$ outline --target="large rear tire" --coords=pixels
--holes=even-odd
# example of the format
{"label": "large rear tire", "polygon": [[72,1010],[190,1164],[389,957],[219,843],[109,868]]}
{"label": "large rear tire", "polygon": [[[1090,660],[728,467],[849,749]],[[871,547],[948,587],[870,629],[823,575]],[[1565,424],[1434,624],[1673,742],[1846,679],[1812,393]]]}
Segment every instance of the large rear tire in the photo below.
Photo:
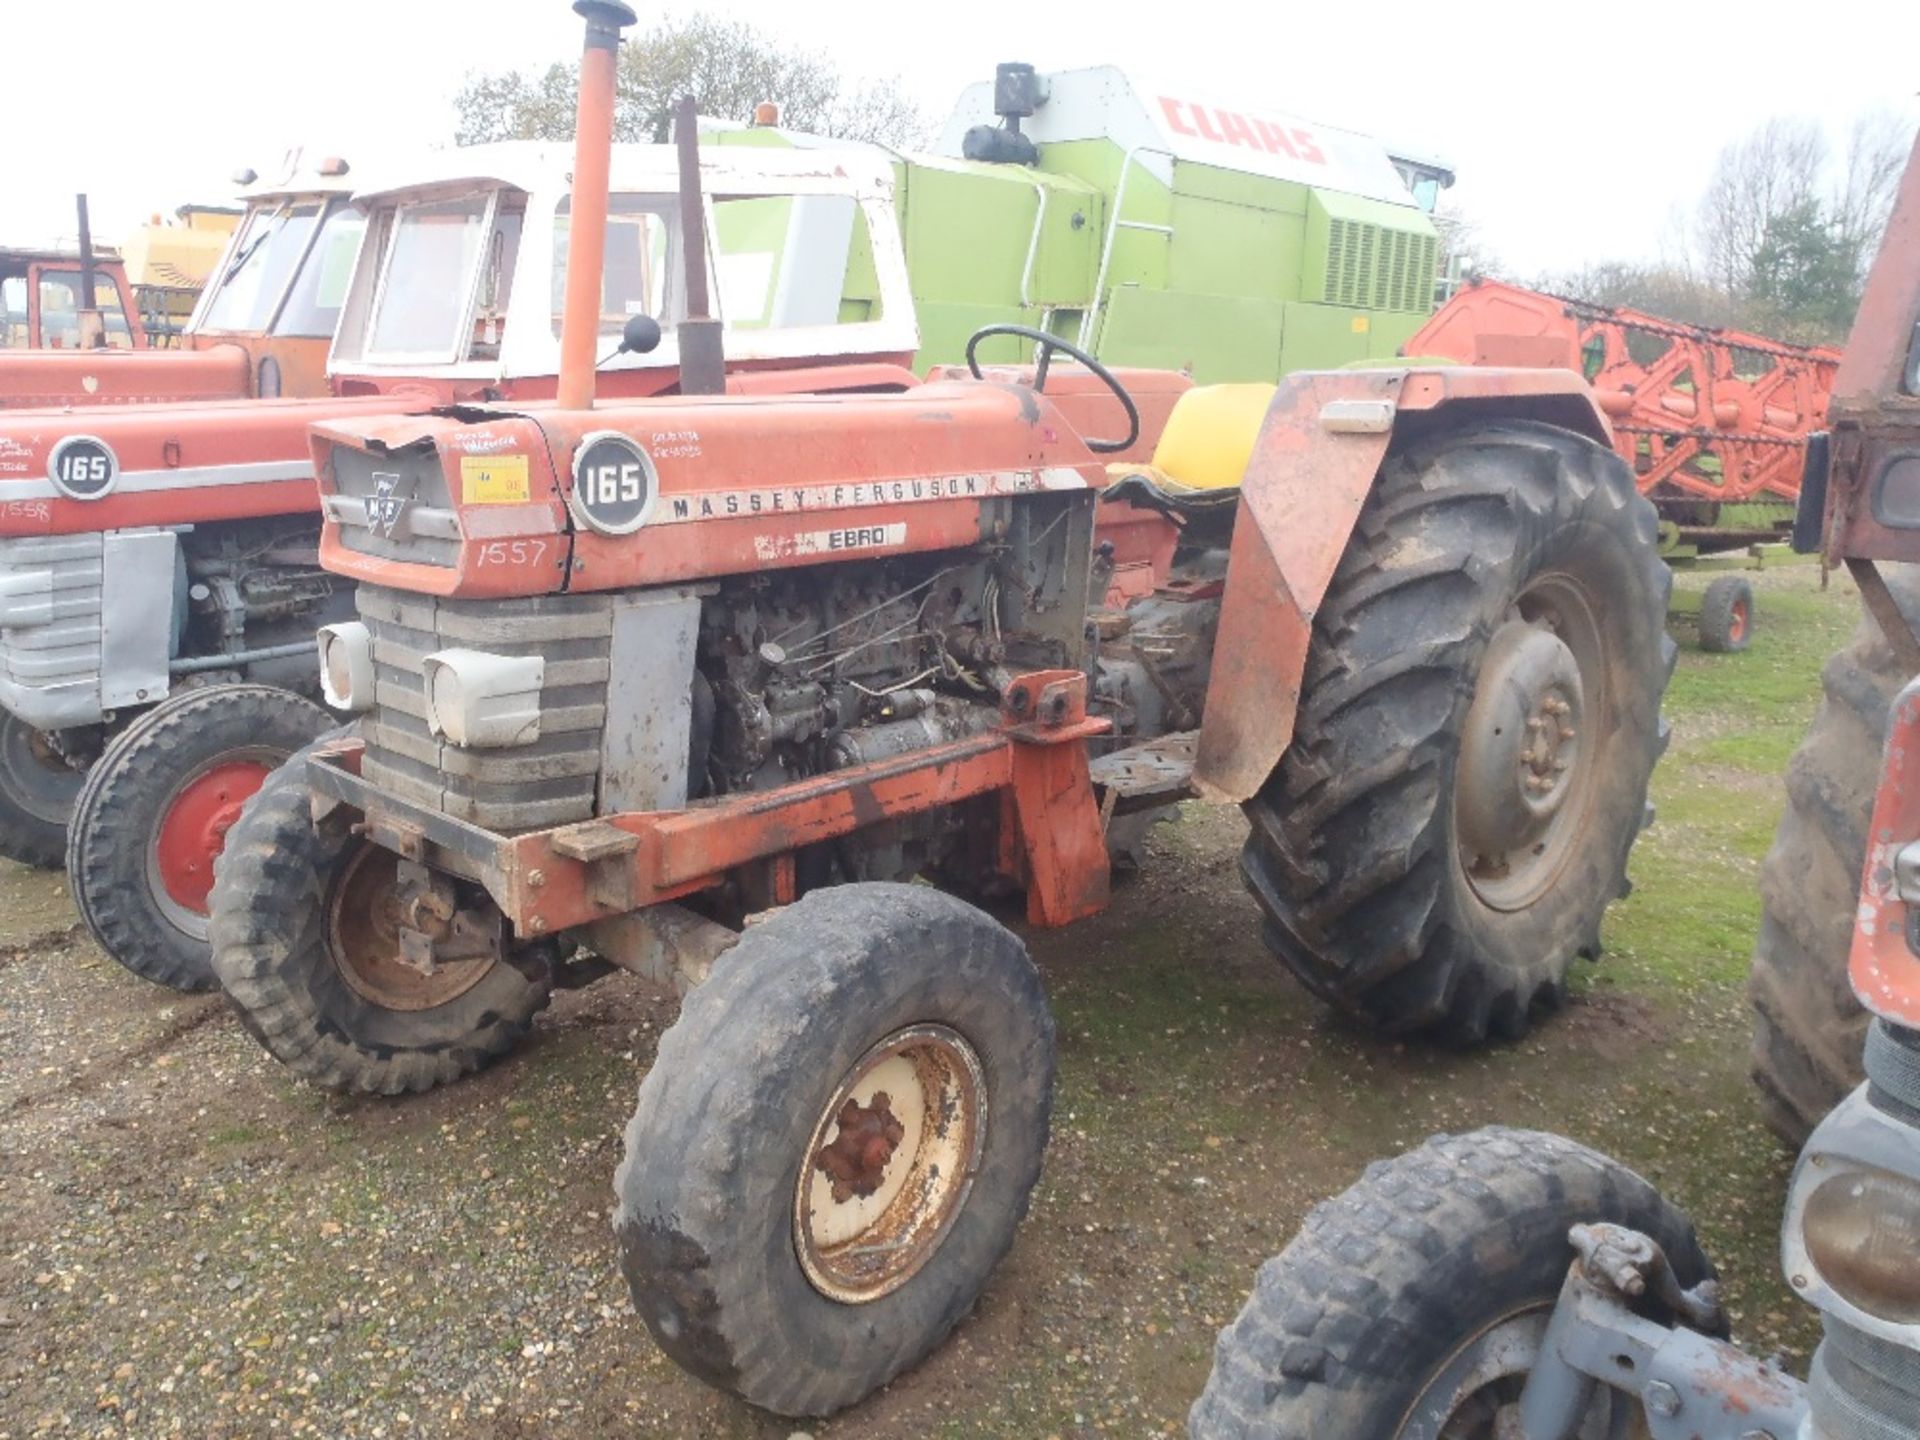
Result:
{"label": "large rear tire", "polygon": [[216,985],[206,918],[215,860],[243,805],[274,768],[334,725],[327,712],[287,690],[262,685],[231,684],[184,692],[142,714],[116,738],[89,770],[69,827],[67,874],[76,909],[102,950],[136,975],[180,991],[204,991]]}
{"label": "large rear tire", "polygon": [[295,1074],[330,1089],[391,1095],[422,1091],[472,1073],[512,1051],[550,998],[553,966],[544,954],[449,963],[428,977],[399,960],[392,895],[397,856],[339,826],[317,827],[312,817],[305,762],[311,745],[272,774],[246,805],[217,863],[210,924],[214,971],[247,1031]]}
{"label": "large rear tire", "polygon": [[1508,422],[1468,427],[1391,452],[1316,619],[1291,749],[1247,811],[1253,827],[1242,857],[1243,876],[1265,913],[1268,943],[1314,994],[1386,1032],[1428,1032],[1465,1042],[1524,1032],[1533,1011],[1558,1005],[1575,956],[1597,956],[1603,910],[1625,891],[1626,856],[1645,819],[1649,775],[1666,742],[1659,706],[1676,652],[1664,626],[1672,575],[1658,559],[1656,514],[1617,455],[1587,439],[1543,424]]}
{"label": "large rear tire", "polygon": [[1025,1215],[1047,1140],[1054,1070],[1053,1025],[1038,975],[1019,940],[981,911],[928,887],[865,882],[817,890],[747,930],[687,999],[641,1087],[616,1179],[618,1244],[635,1306],[667,1356],[707,1382],[782,1415],[825,1415],[856,1402],[931,1352],[974,1303]]}
{"label": "large rear tire", "polygon": [[[1610,1221],[1648,1235],[1660,1244],[1683,1287],[1691,1288],[1712,1273],[1687,1217],[1633,1172],[1597,1152],[1555,1135],[1493,1128],[1458,1137],[1437,1136],[1411,1152],[1369,1166],[1362,1181],[1314,1210],[1286,1250],[1262,1266],[1244,1310],[1218,1338],[1212,1374],[1188,1418],[1192,1440],[1292,1440],[1319,1436],[1376,1440],[1493,1440],[1517,1399],[1574,1256],[1568,1234],[1575,1224]],[[1630,1399],[1600,1386],[1581,1435],[1611,1436],[1637,1407]]]}
{"label": "large rear tire", "polygon": [[0,856],[35,868],[52,869],[60,866],[66,850],[68,820],[83,783],[83,776],[53,751],[42,734],[8,711],[0,707]]}
{"label": "large rear tire", "polygon": [[[1860,1081],[1867,1017],[1851,989],[1847,967],[1871,809],[1878,782],[1887,722],[1893,698],[1908,679],[1873,618],[1864,615],[1851,642],[1828,661],[1822,676],[1824,696],[1808,731],[1787,769],[1786,807],[1761,871],[1762,920],[1748,987],[1755,1012],[1751,1070],[1765,1121],[1783,1140],[1798,1148],[1825,1114]],[[1920,568],[1888,565],[1880,569],[1905,613],[1920,617]]]}

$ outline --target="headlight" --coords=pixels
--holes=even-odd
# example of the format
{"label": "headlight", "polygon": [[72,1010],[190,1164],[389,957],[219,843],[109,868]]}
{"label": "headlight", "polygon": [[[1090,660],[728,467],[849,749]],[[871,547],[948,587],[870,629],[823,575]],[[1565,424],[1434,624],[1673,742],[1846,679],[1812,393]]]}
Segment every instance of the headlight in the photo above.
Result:
{"label": "headlight", "polygon": [[374,706],[374,670],[370,632],[364,623],[355,621],[326,625],[317,632],[322,695],[329,706],[347,713],[362,713]]}
{"label": "headlight", "polygon": [[537,656],[501,656],[472,650],[450,649],[427,656],[423,663],[426,717],[431,732],[465,748],[492,748],[524,745],[538,740],[540,731],[540,694],[544,679],[544,658]]}
{"label": "headlight", "polygon": [[1893,1324],[1920,1324],[1920,1182],[1881,1171],[1854,1168],[1824,1180],[1807,1197],[1802,1224],[1806,1255],[1831,1290],[1856,1308]]}

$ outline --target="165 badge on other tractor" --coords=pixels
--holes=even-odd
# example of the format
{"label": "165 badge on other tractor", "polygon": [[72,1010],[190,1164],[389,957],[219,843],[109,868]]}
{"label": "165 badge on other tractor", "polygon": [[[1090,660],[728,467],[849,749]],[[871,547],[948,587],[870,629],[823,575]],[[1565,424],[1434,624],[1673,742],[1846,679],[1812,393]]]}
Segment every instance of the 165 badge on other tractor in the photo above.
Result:
{"label": "165 badge on other tractor", "polygon": [[[1036,971],[1012,933],[949,891],[1024,889],[1030,923],[1064,926],[1106,905],[1110,845],[1136,817],[1193,795],[1245,806],[1254,823],[1243,864],[1274,951],[1318,994],[1379,1026],[1472,1039],[1522,1030],[1596,938],[1643,816],[1671,653],[1653,521],[1577,377],[1547,371],[1413,370],[1298,375],[1258,404],[1160,372],[1112,372],[1051,334],[1009,326],[1038,349],[1030,372],[939,372],[901,394],[728,398],[699,245],[685,246],[682,394],[595,409],[593,359],[615,52],[626,6],[579,0],[587,20],[562,370],[554,407],[477,406],[316,427],[325,566],[357,580],[360,618],[321,633],[326,688],[355,731],[305,750],[249,801],[218,865],[212,929],[218,977],[253,1035],[297,1073],[333,1087],[399,1094],[459,1078],[511,1049],[555,988],[621,968],[679,987],[687,1001],[642,1086],[617,1179],[620,1253],[638,1308],[666,1352],[713,1383],[783,1414],[823,1414],[857,1400],[928,1352],[974,1301],[1024,1213],[1047,1139],[1053,1030]],[[477,482],[475,459],[526,466],[527,491],[499,504]]]}

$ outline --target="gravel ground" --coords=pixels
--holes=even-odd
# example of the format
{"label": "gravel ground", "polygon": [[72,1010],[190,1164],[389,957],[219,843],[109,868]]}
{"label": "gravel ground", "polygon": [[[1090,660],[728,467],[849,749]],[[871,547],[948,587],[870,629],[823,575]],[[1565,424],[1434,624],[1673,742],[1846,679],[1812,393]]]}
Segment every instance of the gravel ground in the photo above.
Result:
{"label": "gravel ground", "polygon": [[[796,1427],[708,1391],[667,1364],[630,1312],[607,1227],[620,1130],[674,1004],[626,975],[559,1000],[523,1051],[475,1081],[405,1102],[340,1099],[294,1084],[242,1033],[217,997],[172,995],[127,976],[78,935],[59,877],[0,869],[0,1440],[42,1435],[604,1436],[1134,1436],[1178,1433],[1206,1374],[1213,1334],[1237,1309],[1259,1261],[1285,1243],[1308,1206],[1350,1182],[1365,1161],[1439,1131],[1498,1121],[1564,1130],[1622,1156],[1692,1207],[1725,1271],[1740,1334],[1758,1347],[1804,1356],[1812,1327],[1777,1283],[1772,1238],[1789,1159],[1759,1128],[1745,1089],[1744,969],[1753,866],[1778,807],[1777,784],[1679,746],[1659,782],[1677,828],[1635,864],[1640,887],[1608,924],[1613,956],[1585,975],[1574,1006],[1521,1043],[1468,1055],[1380,1042],[1334,1022],[1266,959],[1233,868],[1239,817],[1195,808],[1153,834],[1150,864],[1101,919],[1032,940],[1061,1023],[1061,1083],[1053,1145],[1034,1213],[975,1314],[934,1358],[846,1416]],[[1674,719],[1718,743],[1757,724],[1740,703],[1743,675],[1789,686],[1802,725],[1826,639],[1849,623],[1851,599],[1795,576],[1776,582],[1796,607],[1749,657],[1687,657]],[[1745,801],[1725,812],[1693,798],[1731,788]]]}

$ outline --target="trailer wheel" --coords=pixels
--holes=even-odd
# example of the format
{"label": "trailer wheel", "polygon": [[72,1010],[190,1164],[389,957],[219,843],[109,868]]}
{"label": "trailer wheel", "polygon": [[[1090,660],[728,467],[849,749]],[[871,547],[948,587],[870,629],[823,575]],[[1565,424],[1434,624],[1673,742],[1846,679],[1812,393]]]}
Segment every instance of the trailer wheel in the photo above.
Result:
{"label": "trailer wheel", "polygon": [[1715,578],[1708,586],[1702,599],[1698,623],[1698,632],[1701,649],[1711,653],[1732,653],[1746,650],[1751,643],[1756,621],[1753,593],[1750,582],[1743,576],[1729,575]]}
{"label": "trailer wheel", "polygon": [[246,1029],[274,1056],[299,1076],[330,1089],[392,1095],[422,1091],[474,1072],[514,1049],[550,996],[553,964],[545,946],[510,952],[504,957],[445,963],[429,976],[401,962],[395,933],[397,856],[339,826],[315,826],[304,769],[310,746],[272,774],[245,806],[216,865],[210,927],[214,972]]}
{"label": "trailer wheel", "polygon": [[35,868],[57,869],[65,853],[68,820],[84,778],[50,747],[44,735],[5,709],[0,709],[0,856]]}
{"label": "trailer wheel", "polygon": [[1314,623],[1292,747],[1246,810],[1252,823],[1241,872],[1265,914],[1268,943],[1310,990],[1338,1008],[1388,1032],[1428,1032],[1465,1042],[1525,1032],[1533,1011],[1558,1005],[1573,958],[1597,955],[1604,907],[1625,892],[1626,855],[1646,818],[1649,775],[1667,740],[1659,704],[1677,652],[1664,627],[1671,574],[1656,555],[1656,515],[1619,457],[1586,439],[1542,424],[1511,422],[1471,426],[1391,453]]}
{"label": "trailer wheel", "polygon": [[825,1415],[857,1401],[930,1353],[969,1309],[1010,1244],[1039,1174],[1048,1131],[1054,1068],[1052,1020],[1038,976],[1019,940],[980,911],[928,887],[864,882],[815,891],[748,930],[687,1000],[642,1085],[615,1183],[620,1254],[635,1306],[668,1357],[707,1382],[781,1415]]}
{"label": "trailer wheel", "polygon": [[[1786,772],[1786,806],[1761,872],[1762,921],[1750,972],[1749,995],[1755,1010],[1751,1066],[1763,1116],[1776,1135],[1798,1148],[1823,1116],[1862,1080],[1861,1059],[1869,1020],[1850,987],[1848,961],[1869,823],[1892,701],[1909,677],[1870,616],[1863,616],[1849,645],[1832,656],[1822,673],[1823,699]],[[1881,572],[1905,613],[1920,616],[1920,567],[1881,565]]]}
{"label": "trailer wheel", "polygon": [[[1362,1181],[1314,1209],[1289,1247],[1261,1267],[1252,1294],[1236,1320],[1218,1336],[1212,1373],[1188,1420],[1192,1440],[1289,1440],[1302,1436],[1363,1437],[1373,1440],[1487,1440],[1519,1431],[1513,1411],[1574,1255],[1567,1236],[1574,1224],[1604,1221],[1626,1226],[1658,1240],[1683,1286],[1691,1287],[1712,1274],[1687,1218],[1640,1177],[1601,1154],[1555,1135],[1495,1128],[1457,1137],[1437,1136],[1415,1150],[1369,1166]],[[1630,1434],[1638,1402],[1599,1386],[1579,1434],[1596,1438]]]}
{"label": "trailer wheel", "polygon": [[138,976],[175,989],[198,992],[215,986],[206,917],[214,863],[244,803],[280,763],[333,726],[327,712],[290,692],[269,686],[235,684],[188,691],[142,714],[110,744],[88,772],[69,827],[67,870],[70,890],[81,918],[103,951]]}

